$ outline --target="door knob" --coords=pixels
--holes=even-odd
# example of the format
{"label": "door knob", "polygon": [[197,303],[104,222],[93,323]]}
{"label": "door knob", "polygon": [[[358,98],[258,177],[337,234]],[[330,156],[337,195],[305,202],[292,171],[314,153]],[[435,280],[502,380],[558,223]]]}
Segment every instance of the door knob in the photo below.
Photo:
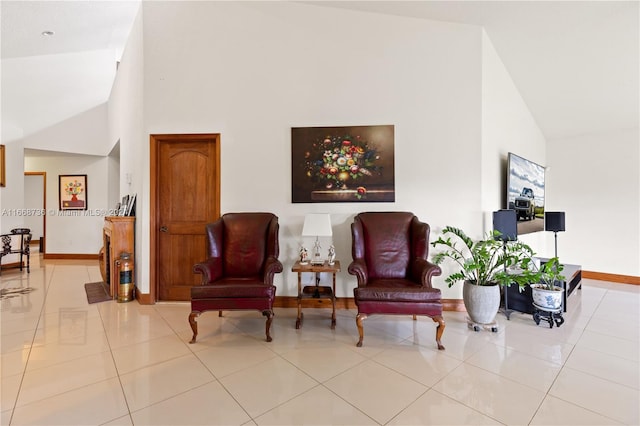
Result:
{"label": "door knob", "polygon": [[160,232],[168,232],[168,228],[165,226],[161,226],[160,228]]}

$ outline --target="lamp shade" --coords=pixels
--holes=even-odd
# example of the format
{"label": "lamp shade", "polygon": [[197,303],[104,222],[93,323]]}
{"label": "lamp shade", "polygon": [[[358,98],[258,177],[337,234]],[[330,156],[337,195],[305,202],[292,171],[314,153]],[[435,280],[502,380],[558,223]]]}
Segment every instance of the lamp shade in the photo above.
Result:
{"label": "lamp shade", "polygon": [[330,216],[328,213],[310,213],[305,215],[305,219],[302,232],[302,236],[332,236],[332,229],[331,225]]}

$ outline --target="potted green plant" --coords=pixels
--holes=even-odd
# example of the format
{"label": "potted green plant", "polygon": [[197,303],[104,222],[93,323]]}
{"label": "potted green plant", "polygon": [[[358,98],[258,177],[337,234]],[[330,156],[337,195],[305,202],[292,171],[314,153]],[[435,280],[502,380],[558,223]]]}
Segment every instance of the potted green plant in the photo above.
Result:
{"label": "potted green plant", "polygon": [[463,281],[463,300],[469,317],[474,323],[483,324],[492,324],[500,304],[500,285],[509,285],[516,282],[521,290],[525,285],[538,281],[539,271],[532,270],[527,267],[534,255],[533,251],[527,244],[517,241],[505,243],[499,237],[500,233],[496,231],[489,233],[481,240],[474,241],[459,228],[446,226],[437,240],[431,243],[433,247],[443,249],[432,257],[434,263],[439,265],[448,260],[453,262],[457,266],[457,270],[446,277],[445,281],[450,288],[459,281]]}
{"label": "potted green plant", "polygon": [[[538,278],[530,284],[532,291],[532,297],[534,305],[546,310],[552,311],[561,309],[564,288],[561,286],[565,276],[562,275],[563,267],[556,256],[543,263],[539,268],[531,268],[534,272],[534,277]],[[528,268],[529,264],[525,262],[524,266]],[[533,263],[531,260],[529,263]]]}

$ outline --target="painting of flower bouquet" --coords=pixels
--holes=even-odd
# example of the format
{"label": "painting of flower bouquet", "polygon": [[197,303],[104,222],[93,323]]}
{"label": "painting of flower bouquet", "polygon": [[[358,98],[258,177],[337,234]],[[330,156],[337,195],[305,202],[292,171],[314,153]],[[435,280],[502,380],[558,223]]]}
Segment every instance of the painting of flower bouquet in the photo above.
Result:
{"label": "painting of flower bouquet", "polygon": [[59,175],[59,204],[60,210],[87,210],[87,175]]}
{"label": "painting of flower bouquet", "polygon": [[292,128],[292,203],[323,202],[395,202],[394,179],[394,125],[381,125],[376,126],[317,127]]}

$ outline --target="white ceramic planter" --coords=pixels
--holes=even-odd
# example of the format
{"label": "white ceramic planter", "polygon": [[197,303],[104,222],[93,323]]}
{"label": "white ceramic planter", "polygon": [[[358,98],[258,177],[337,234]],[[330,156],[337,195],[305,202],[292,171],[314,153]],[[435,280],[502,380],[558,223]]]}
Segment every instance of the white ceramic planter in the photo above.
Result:
{"label": "white ceramic planter", "polygon": [[552,310],[558,310],[562,307],[563,291],[562,287],[555,286],[553,290],[548,290],[541,288],[541,285],[537,284],[531,284],[533,303],[537,306],[543,309]]}
{"label": "white ceramic planter", "polygon": [[477,286],[466,280],[463,286],[463,298],[466,310],[469,317],[474,323],[483,324],[489,324],[493,323],[500,304],[500,290],[498,285],[484,286]]}

